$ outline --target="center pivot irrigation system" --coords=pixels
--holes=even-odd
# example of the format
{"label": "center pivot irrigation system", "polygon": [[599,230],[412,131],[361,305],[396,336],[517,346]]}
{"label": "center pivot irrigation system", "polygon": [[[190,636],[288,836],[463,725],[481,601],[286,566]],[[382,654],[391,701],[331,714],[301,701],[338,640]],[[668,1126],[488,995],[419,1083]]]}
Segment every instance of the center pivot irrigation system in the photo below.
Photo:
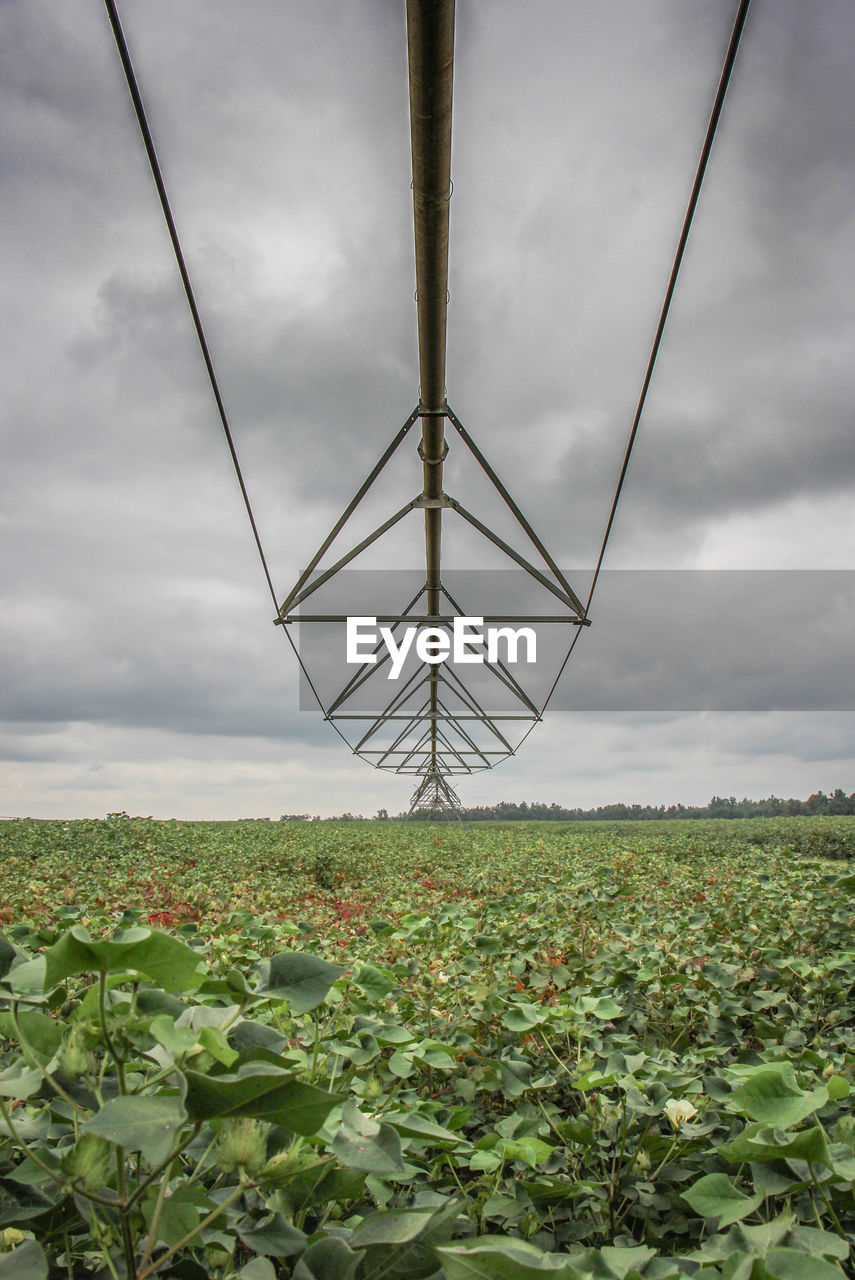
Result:
{"label": "center pivot irrigation system", "polygon": [[[420,385],[418,402],[284,600],[276,593],[249,499],[115,1],[105,2],[208,374],[276,614],[322,712],[352,751],[376,767],[417,778],[410,809],[456,810],[461,806],[449,778],[486,769],[513,755],[543,715],[583,628],[591,624],[588,616],[645,403],[700,191],[751,0],[739,3],[630,434],[592,581],[584,604],[447,401],[446,390],[447,291],[455,8],[454,0],[406,0]],[[460,517],[561,606],[561,613],[520,612],[482,616],[483,624],[555,624],[570,628],[570,641],[547,695],[535,700],[499,655],[480,665],[477,691],[465,665],[423,662],[389,696],[383,670],[391,655],[378,644],[334,694],[323,695],[309,672],[313,626],[347,623],[345,613],[307,613],[302,605],[410,513],[424,512],[425,568],[423,584],[399,612],[380,614],[373,620],[395,638],[403,627],[424,626],[445,637],[466,612],[448,590],[442,575],[443,515]],[[322,566],[332,545],[416,423],[420,426],[421,491],[327,568]],[[533,563],[443,488],[443,470],[449,448],[446,424],[475,460],[534,548]],[[491,681],[503,709],[489,710]],[[308,640],[298,647],[292,633],[299,624]],[[366,708],[366,693],[377,698],[373,707]]]}

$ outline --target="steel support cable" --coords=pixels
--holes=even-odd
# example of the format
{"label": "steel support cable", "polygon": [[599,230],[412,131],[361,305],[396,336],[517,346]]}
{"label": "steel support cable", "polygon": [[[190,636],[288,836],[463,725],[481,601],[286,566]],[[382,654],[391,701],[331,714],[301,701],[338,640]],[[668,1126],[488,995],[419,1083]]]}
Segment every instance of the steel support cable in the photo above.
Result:
{"label": "steel support cable", "polygon": [[629,438],[600,551],[585,608],[587,614],[596,586],[612,528],[660,347],[697,204],[748,12],[750,0],[740,0],[722,70],[674,260]]}
{"label": "steel support cable", "polygon": [[[211,387],[269,591],[278,615],[279,605],[234,443],[229,423],[179,238],[133,66],[114,0],[104,0],[143,141],[156,187]],[[322,713],[328,719],[326,709],[303,661],[300,652],[287,628],[283,628],[290,646]],[[353,751],[352,745],[334,721],[330,721],[339,737]]]}
{"label": "steel support cable", "polygon": [[279,606],[234,443],[223,399],[220,390],[179,238],[133,66],[114,0],[104,0],[153,177],[156,187],[211,387],[269,590],[278,615]]}
{"label": "steel support cable", "polygon": [[[704,140],[669,280],[627,445],[596,566],[585,606],[585,616],[587,616],[597,584],[647,397],[695,212],[748,12],[750,0],[740,0]],[[582,632],[578,628],[541,709],[541,716],[545,712]],[[533,730],[533,724],[518,743],[517,750]]]}

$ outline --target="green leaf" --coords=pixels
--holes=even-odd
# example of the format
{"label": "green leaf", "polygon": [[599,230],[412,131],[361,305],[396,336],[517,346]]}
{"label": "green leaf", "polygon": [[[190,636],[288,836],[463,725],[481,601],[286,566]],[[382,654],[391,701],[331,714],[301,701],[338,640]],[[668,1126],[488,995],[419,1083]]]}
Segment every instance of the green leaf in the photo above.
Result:
{"label": "green leaf", "polygon": [[599,1250],[591,1250],[594,1261],[594,1275],[603,1275],[616,1280],[623,1280],[631,1272],[637,1275],[655,1255],[655,1249],[642,1245],[628,1248],[609,1246],[604,1246]]}
{"label": "green leaf", "polygon": [[191,1051],[196,1046],[198,1037],[196,1030],[187,1026],[177,1027],[172,1017],[166,1014],[162,1014],[153,1018],[149,1026],[149,1032],[156,1042],[164,1048],[173,1059],[178,1058]]}
{"label": "green leaf", "polygon": [[773,1124],[785,1129],[794,1127],[828,1100],[828,1092],[824,1086],[805,1094],[797,1084],[791,1067],[786,1063],[783,1069],[759,1069],[748,1078],[733,1094],[730,1100],[731,1107],[757,1121]]}
{"label": "green leaf", "polygon": [[454,1068],[457,1051],[457,1047],[434,1039],[427,1038],[422,1040],[410,1051],[415,1060],[428,1066],[442,1070],[450,1070]]}
{"label": "green leaf", "polygon": [[850,1253],[848,1241],[833,1232],[803,1225],[793,1226],[788,1235],[787,1243],[812,1254],[844,1261],[849,1259]]}
{"label": "green leaf", "polygon": [[334,1237],[325,1237],[309,1246],[297,1263],[294,1269],[292,1280],[353,1280],[362,1257],[349,1248],[345,1241]]}
{"label": "green leaf", "polygon": [[175,1144],[176,1135],[186,1121],[186,1113],[178,1097],[149,1097],[127,1095],[108,1100],[84,1126],[84,1130],[129,1151],[139,1151],[151,1165],[157,1165],[166,1159]]}
{"label": "green leaf", "polygon": [[839,1101],[848,1097],[850,1093],[850,1086],[848,1081],[845,1077],[838,1075],[832,1075],[827,1081],[826,1086],[828,1093],[828,1097],[830,1101]]}
{"label": "green leaf", "polygon": [[52,1214],[61,1196],[58,1190],[51,1186],[47,1188],[47,1193],[32,1186],[17,1185],[10,1180],[0,1178],[0,1227],[13,1227],[23,1230],[34,1230],[36,1223]]}
{"label": "green leaf", "polygon": [[351,1245],[364,1251],[360,1274],[372,1280],[424,1280],[437,1274],[437,1263],[434,1246],[449,1239],[459,1212],[459,1203],[447,1199],[436,1209],[396,1209],[372,1214],[356,1227],[350,1240]]}
{"label": "green leaf", "polygon": [[[58,1048],[63,1036],[63,1028],[57,1020],[38,1010],[19,1010],[16,1019],[21,1035],[42,1065],[47,1065]],[[0,1034],[20,1042],[11,1013],[2,1013],[0,1017]]]}
{"label": "green leaf", "polygon": [[48,1262],[40,1244],[31,1238],[22,1243],[10,1253],[0,1255],[0,1280],[48,1280]]}
{"label": "green leaf", "polygon": [[[162,1202],[157,1227],[157,1239],[170,1247],[176,1245],[198,1225],[203,1208],[209,1211],[213,1207],[203,1189],[186,1183],[179,1183]],[[143,1214],[146,1224],[150,1229],[158,1197],[156,1185],[149,1193],[143,1205]]]}
{"label": "green leaf", "polygon": [[837,1264],[828,1262],[815,1254],[807,1254],[797,1250],[788,1248],[771,1249],[765,1256],[764,1263],[768,1276],[774,1280],[843,1280],[844,1273]]}
{"label": "green leaf", "polygon": [[538,1007],[528,1002],[520,1002],[510,1006],[502,1016],[501,1021],[509,1030],[517,1032],[526,1032],[539,1023],[544,1021],[546,1016]]}
{"label": "green leaf", "polygon": [[573,1119],[561,1122],[558,1126],[558,1130],[562,1137],[566,1140],[584,1147],[591,1147],[595,1143],[593,1128],[590,1121],[584,1114]]}
{"label": "green leaf", "polygon": [[266,1258],[255,1258],[245,1265],[237,1274],[236,1280],[276,1280],[276,1272],[271,1262]]}
{"label": "green leaf", "polygon": [[404,1172],[400,1140],[392,1125],[377,1122],[361,1113],[353,1101],[349,1100],[342,1108],[342,1124],[332,1143],[332,1149],[346,1167],[384,1175]]}
{"label": "green leaf", "polygon": [[258,964],[258,970],[261,976],[261,983],[255,994],[288,1002],[293,1012],[300,1013],[311,1011],[322,1003],[336,979],[343,973],[344,969],[309,953],[297,952],[282,952]]}
{"label": "green leaf", "polygon": [[769,1125],[751,1124],[732,1141],[718,1147],[718,1153],[731,1162],[752,1161],[759,1162],[778,1159],[797,1159],[832,1167],[832,1161],[824,1130],[818,1125],[794,1135]]}
{"label": "green leaf", "polygon": [[133,971],[142,973],[169,992],[189,991],[199,986],[204,976],[204,966],[197,953],[173,935],[146,928],[130,928],[111,939],[94,941],[83,926],[75,925],[45,952],[45,989],[49,990],[69,976],[88,972]]}
{"label": "green leaf", "polygon": [[405,1079],[416,1073],[417,1067],[413,1061],[410,1053],[396,1052],[390,1058],[387,1065],[390,1071],[399,1078]]}
{"label": "green leaf", "polygon": [[611,997],[601,997],[583,996],[579,1006],[583,1012],[593,1014],[593,1016],[604,1021],[609,1021],[622,1015],[622,1009]]}
{"label": "green leaf", "polygon": [[847,1183],[855,1185],[855,1157],[849,1148],[845,1144],[835,1143],[829,1148],[832,1159],[832,1168],[837,1179],[841,1179]]}
{"label": "green leaf", "polygon": [[718,1228],[723,1228],[743,1218],[756,1209],[764,1198],[762,1191],[748,1197],[735,1188],[724,1173],[711,1173],[701,1178],[687,1191],[683,1193],[683,1198],[695,1212],[706,1218],[719,1218]]}
{"label": "green leaf", "polygon": [[[50,1181],[49,1175],[27,1155],[22,1162],[7,1172],[9,1181],[25,1186],[45,1187]],[[62,1166],[50,1149],[43,1147],[38,1153],[41,1164],[46,1166],[56,1174],[62,1176]],[[30,1122],[31,1133],[25,1134],[25,1141],[32,1136],[32,1130],[37,1122]],[[28,1128],[25,1120],[22,1125],[16,1127],[21,1134],[21,1128]],[[0,1117],[0,1133],[5,1132],[3,1121]]]}
{"label": "green leaf", "polygon": [[287,1043],[287,1039],[272,1028],[265,1024],[246,1019],[242,1019],[233,1025],[228,1035],[228,1041],[239,1053],[245,1049],[262,1047],[276,1053],[281,1053]]}
{"label": "green leaf", "polygon": [[210,1026],[202,1026],[198,1033],[198,1041],[200,1046],[209,1053],[214,1059],[227,1067],[231,1067],[239,1058],[239,1053],[230,1047],[223,1032],[218,1027]]}
{"label": "green leaf", "polygon": [[439,1258],[445,1280],[543,1280],[546,1276],[556,1280],[577,1280],[579,1273],[569,1260],[553,1261],[534,1245],[507,1237],[484,1236],[451,1245],[437,1247],[436,1252]]}
{"label": "green leaf", "polygon": [[428,1143],[432,1146],[461,1146],[466,1139],[416,1112],[386,1112],[383,1119],[400,1133]]}
{"label": "green leaf", "polygon": [[435,1213],[431,1210],[396,1209],[372,1214],[360,1222],[353,1232],[351,1243],[357,1248],[380,1244],[401,1245],[418,1237],[430,1223]]}
{"label": "green leaf", "polygon": [[42,954],[11,969],[5,981],[7,985],[14,993],[16,997],[29,1002],[44,1003],[46,987],[45,975],[46,963],[45,955]]}
{"label": "green leaf", "polygon": [[290,1257],[302,1253],[306,1246],[306,1235],[289,1221],[280,1213],[271,1213],[256,1221],[248,1217],[239,1222],[236,1229],[240,1240],[253,1252],[278,1258]]}
{"label": "green leaf", "polygon": [[506,1096],[512,1100],[522,1096],[531,1086],[531,1067],[529,1063],[513,1059],[507,1059],[499,1063],[503,1089]]}
{"label": "green leaf", "polygon": [[316,1168],[300,1173],[290,1181],[288,1188],[288,1197],[304,1209],[327,1205],[330,1201],[341,1202],[349,1202],[358,1201],[362,1195],[367,1176],[365,1172],[334,1165],[320,1170],[320,1178]]}
{"label": "green leaf", "polygon": [[[23,1061],[19,1060],[0,1073],[0,1096],[16,1099],[25,1099],[33,1095],[40,1087],[44,1081],[44,1075],[40,1070],[27,1068]],[[2,1126],[2,1119],[0,1119],[0,1126]]]}
{"label": "green leaf", "polygon": [[785,1194],[796,1189],[803,1189],[805,1185],[804,1179],[797,1177],[785,1162],[750,1163],[750,1168],[753,1185],[756,1191],[761,1191],[766,1199],[779,1195]]}
{"label": "green leaf", "polygon": [[[782,1247],[792,1235],[794,1224],[792,1217],[785,1213],[772,1220],[749,1226],[737,1224],[721,1239],[729,1240],[738,1247],[754,1254],[764,1256],[773,1248]],[[715,1237],[709,1243],[714,1244]]]}
{"label": "green leaf", "polygon": [[472,939],[472,946],[484,955],[497,955],[502,949],[502,944],[500,939],[491,935],[479,934]]}
{"label": "green leaf", "polygon": [[397,983],[389,972],[370,964],[362,964],[354,975],[353,980],[354,984],[374,1003],[378,1002],[397,988]]}
{"label": "green leaf", "polygon": [[137,1009],[142,1013],[151,1017],[164,1014],[168,1015],[173,1021],[179,1018],[189,1006],[183,1001],[154,986],[141,986],[137,994]]}
{"label": "green leaf", "polygon": [[[187,1083],[186,1107],[189,1117],[194,1120],[203,1120],[215,1117],[244,1116],[272,1120],[304,1136],[316,1133],[334,1107],[344,1100],[344,1095],[329,1093],[294,1078],[292,1072],[268,1061],[242,1061],[236,1071],[214,1075],[187,1069],[182,1071]],[[265,1051],[249,1050],[254,1053]]]}
{"label": "green leaf", "polygon": [[540,1139],[531,1136],[515,1139],[502,1138],[496,1148],[508,1160],[518,1160],[523,1162],[533,1169],[539,1164],[544,1162],[552,1155],[554,1148]]}
{"label": "green leaf", "polygon": [[0,978],[5,977],[18,954],[17,948],[0,933]]}
{"label": "green leaf", "polygon": [[481,1171],[489,1173],[494,1172],[502,1165],[503,1161],[501,1154],[492,1150],[478,1150],[473,1153],[469,1159],[469,1167],[474,1171]]}
{"label": "green leaf", "polygon": [[393,1023],[384,1023],[374,1029],[374,1034],[379,1044],[386,1045],[412,1043],[415,1039],[414,1035],[405,1028]]}
{"label": "green leaf", "polygon": [[612,1072],[606,1074],[595,1068],[577,1076],[572,1082],[574,1087],[583,1092],[606,1089],[618,1079],[616,1073]]}

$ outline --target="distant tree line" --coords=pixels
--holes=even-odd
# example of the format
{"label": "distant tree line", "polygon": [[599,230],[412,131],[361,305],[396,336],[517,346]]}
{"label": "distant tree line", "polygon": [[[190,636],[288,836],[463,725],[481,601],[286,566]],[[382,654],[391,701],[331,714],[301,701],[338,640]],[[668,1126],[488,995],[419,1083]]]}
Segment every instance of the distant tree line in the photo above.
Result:
{"label": "distant tree line", "polygon": [[[729,819],[810,815],[855,815],[855,793],[848,795],[838,787],[829,796],[820,790],[804,801],[773,796],[760,800],[714,796],[706,806],[664,805],[658,806],[616,803],[590,809],[567,808],[557,804],[500,802],[494,806],[463,808],[460,816],[466,821],[606,821],[723,818]],[[426,809],[412,814],[412,820],[435,820],[436,816]]]}

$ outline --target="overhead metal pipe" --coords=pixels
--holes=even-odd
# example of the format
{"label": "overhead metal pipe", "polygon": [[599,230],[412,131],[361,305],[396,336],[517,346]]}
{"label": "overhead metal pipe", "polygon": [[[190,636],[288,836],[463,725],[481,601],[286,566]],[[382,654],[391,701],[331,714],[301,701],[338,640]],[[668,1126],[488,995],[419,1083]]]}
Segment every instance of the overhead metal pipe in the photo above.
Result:
{"label": "overhead metal pipe", "polygon": [[[420,385],[420,408],[423,412],[420,454],[423,460],[425,497],[438,497],[442,491],[443,458],[446,451],[444,429],[448,270],[448,243],[455,0],[407,0],[407,26]],[[425,509],[428,614],[439,611],[441,510]]]}
{"label": "overhead metal pipe", "polygon": [[[444,430],[446,403],[445,377],[448,287],[448,241],[455,7],[454,0],[407,0],[407,34],[411,137],[420,388],[419,410],[422,415],[422,435],[419,451],[423,463],[424,497],[439,498],[442,493],[443,463],[447,449]],[[440,615],[442,507],[425,506],[425,532],[427,612],[431,617]],[[432,667],[430,683],[430,759],[432,771],[437,765],[437,667]]]}

